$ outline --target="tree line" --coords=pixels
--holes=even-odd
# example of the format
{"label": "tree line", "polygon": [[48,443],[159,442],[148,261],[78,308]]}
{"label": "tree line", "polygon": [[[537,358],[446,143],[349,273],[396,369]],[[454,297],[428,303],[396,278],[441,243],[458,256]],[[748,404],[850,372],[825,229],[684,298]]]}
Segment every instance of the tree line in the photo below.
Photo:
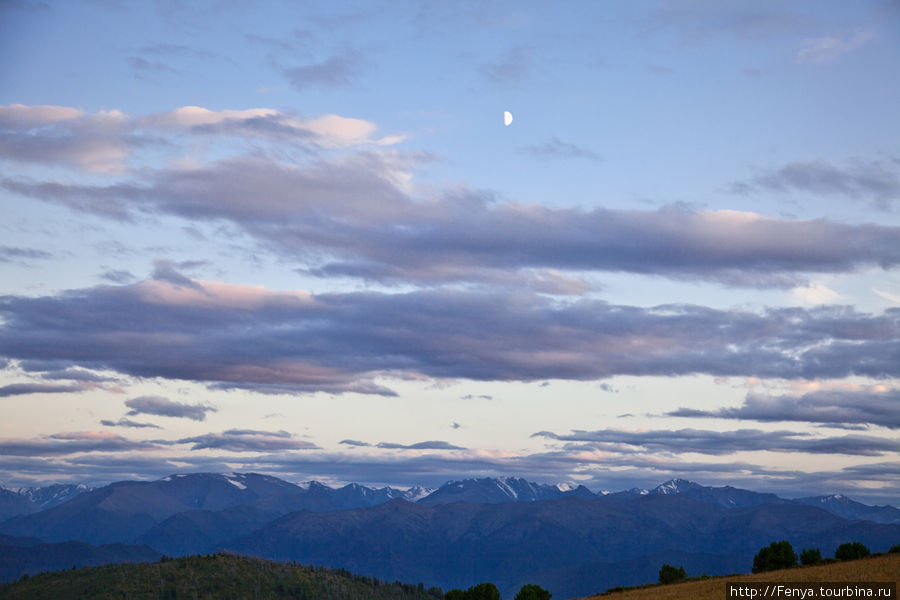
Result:
{"label": "tree line", "polygon": [[[794,550],[791,544],[786,540],[780,540],[760,549],[753,561],[753,573],[796,567],[798,563],[806,566],[826,562],[818,548],[802,549],[799,556]],[[864,558],[871,554],[869,548],[859,541],[841,543],[835,550],[834,559],[840,561]],[[892,547],[889,552],[900,552],[900,544]]]}
{"label": "tree line", "polygon": [[[493,583],[487,582],[482,582],[465,590],[457,589],[450,589],[444,596],[444,600],[502,600],[498,589]],[[549,600],[553,596],[550,592],[535,584],[525,584],[519,591],[513,600]]]}
{"label": "tree line", "polygon": [[[870,556],[871,552],[864,544],[858,541],[841,543],[835,551],[834,559],[823,559],[819,548],[802,549],[799,556],[794,550],[791,544],[786,540],[781,540],[764,547],[754,556],[752,572],[756,573],[796,567],[800,564],[806,566],[813,565],[833,560],[840,561],[860,559]],[[663,564],[658,573],[659,583],[665,585],[687,580],[687,574],[683,566],[677,567],[667,564]],[[888,553],[900,553],[900,544],[891,547]]]}

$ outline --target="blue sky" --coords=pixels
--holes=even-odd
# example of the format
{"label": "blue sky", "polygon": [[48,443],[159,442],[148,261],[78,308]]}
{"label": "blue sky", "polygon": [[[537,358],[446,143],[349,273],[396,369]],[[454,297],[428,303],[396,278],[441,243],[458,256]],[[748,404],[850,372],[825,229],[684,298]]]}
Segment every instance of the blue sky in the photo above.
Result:
{"label": "blue sky", "polygon": [[403,486],[474,476],[515,475],[542,482],[574,481],[596,490],[651,486],[677,475],[709,485],[730,484],[794,496],[839,492],[864,501],[900,504],[900,218],[900,79],[900,5],[896,2],[332,2],[12,2],[0,8],[0,366],[0,484],[21,485],[45,481],[105,482],[194,471],[258,471],[290,479]]}

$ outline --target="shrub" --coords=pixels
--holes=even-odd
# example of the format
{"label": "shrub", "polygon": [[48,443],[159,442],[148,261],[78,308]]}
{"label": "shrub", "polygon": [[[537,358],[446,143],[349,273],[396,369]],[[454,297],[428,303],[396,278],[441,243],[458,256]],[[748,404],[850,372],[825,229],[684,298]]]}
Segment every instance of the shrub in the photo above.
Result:
{"label": "shrub", "polygon": [[467,590],[466,600],[501,600],[500,594],[498,588],[492,583],[487,582],[483,583],[480,583]]}
{"label": "shrub", "polygon": [[553,594],[537,585],[531,584],[525,584],[519,591],[515,597],[515,600],[550,600]]}
{"label": "shrub", "polygon": [[820,550],[816,548],[817,549],[802,549],[800,556],[800,560],[803,565],[812,565],[820,563],[822,560],[822,558]]}
{"label": "shrub", "polygon": [[669,584],[685,580],[686,578],[686,573],[683,566],[678,568],[668,564],[663,564],[659,571],[659,582],[662,584]]}
{"label": "shrub", "polygon": [[754,558],[752,572],[755,573],[781,569],[797,566],[798,558],[791,545],[786,539],[779,542],[773,542],[768,546],[762,548]]}
{"label": "shrub", "polygon": [[888,552],[891,553],[900,553],[900,544],[898,544],[891,547]]}
{"label": "shrub", "polygon": [[857,540],[856,542],[847,542],[840,545],[835,552],[835,558],[839,560],[850,560],[862,558],[869,556],[870,552],[868,548]]}

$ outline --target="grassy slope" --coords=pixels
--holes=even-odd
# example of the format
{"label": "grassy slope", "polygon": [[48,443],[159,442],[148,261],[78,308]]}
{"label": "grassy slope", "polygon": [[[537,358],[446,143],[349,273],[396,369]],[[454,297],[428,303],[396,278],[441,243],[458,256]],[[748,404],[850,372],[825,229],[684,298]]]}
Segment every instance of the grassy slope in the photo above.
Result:
{"label": "grassy slope", "polygon": [[345,571],[309,567],[222,554],[187,557],[152,563],[110,565],[41,574],[0,587],[0,600],[128,599],[132,600],[182,598],[201,600],[286,599],[333,600],[435,600],[435,596],[414,585],[382,583],[370,578],[355,576]]}
{"label": "grassy slope", "polygon": [[726,576],[663,586],[656,586],[594,596],[587,599],[610,600],[677,600],[689,598],[699,600],[722,600],[725,596],[726,583],[731,582],[871,582],[879,582],[892,581],[896,584],[900,583],[900,554],[894,553],[858,560],[754,574]]}

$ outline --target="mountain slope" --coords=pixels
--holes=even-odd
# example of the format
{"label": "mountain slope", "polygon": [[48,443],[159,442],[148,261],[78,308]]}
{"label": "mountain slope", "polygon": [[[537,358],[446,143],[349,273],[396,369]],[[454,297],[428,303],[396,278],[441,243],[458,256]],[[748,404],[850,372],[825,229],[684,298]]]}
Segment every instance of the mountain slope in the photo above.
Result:
{"label": "mountain slope", "polygon": [[[762,583],[766,582],[791,583],[809,583],[830,582],[847,584],[857,582],[891,582],[898,583],[898,573],[900,573],[900,554],[893,553],[869,558],[800,568],[795,568],[752,574],[739,574],[669,585],[653,585],[636,589],[619,591],[607,594],[593,595],[582,600],[680,600],[686,598],[694,600],[720,600],[725,597],[726,583]],[[688,575],[693,575],[693,571],[688,570]]]}
{"label": "mountain slope", "polygon": [[444,597],[440,590],[427,590],[417,585],[382,582],[340,571],[300,566],[219,554],[214,556],[193,557],[130,565],[117,565],[41,574],[0,588],[0,598],[7,600],[70,600],[89,598],[196,598],[222,600],[243,600],[248,598],[338,600],[440,600]]}
{"label": "mountain slope", "polygon": [[169,556],[180,556],[199,553],[213,549],[221,542],[247,534],[266,525],[281,514],[262,510],[251,506],[240,506],[218,511],[194,510],[178,513],[155,525],[134,541],[139,544],[145,544]]}
{"label": "mountain slope", "polygon": [[[12,581],[27,573],[31,574],[87,566],[95,566],[113,563],[150,561],[159,559],[160,553],[146,546],[132,546],[121,544],[111,544],[95,546],[81,542],[68,542],[48,544],[6,545],[0,538],[0,582]],[[4,594],[0,590],[0,598]]]}
{"label": "mountain slope", "polygon": [[[342,512],[289,514],[253,533],[222,545],[229,550],[271,558],[337,566],[386,579],[420,580],[446,588],[464,588],[481,581],[494,581],[506,596],[531,577],[595,563],[618,563],[667,551],[720,556],[708,562],[707,572],[715,573],[716,565],[732,565],[742,559],[749,570],[754,553],[773,540],[787,538],[797,547],[820,547],[825,555],[846,540],[859,540],[877,552],[900,540],[900,526],[845,520],[813,507],[790,505],[766,505],[735,509],[717,507],[679,495],[656,494],[630,500],[566,498],[546,501],[475,505],[466,503],[427,505],[396,500],[375,507]],[[609,569],[608,580],[597,582],[608,587],[633,582],[633,574],[622,568]],[[568,597],[585,591],[556,577],[553,583],[566,586],[550,590],[557,597]]]}
{"label": "mountain slope", "polygon": [[791,500],[791,502],[810,506],[816,506],[847,519],[859,519],[888,524],[900,524],[900,510],[891,506],[871,506],[860,503],[841,495],[822,496],[802,498]]}
{"label": "mountain slope", "polygon": [[11,490],[0,488],[0,523],[15,516],[37,512],[39,508],[26,498]]}

